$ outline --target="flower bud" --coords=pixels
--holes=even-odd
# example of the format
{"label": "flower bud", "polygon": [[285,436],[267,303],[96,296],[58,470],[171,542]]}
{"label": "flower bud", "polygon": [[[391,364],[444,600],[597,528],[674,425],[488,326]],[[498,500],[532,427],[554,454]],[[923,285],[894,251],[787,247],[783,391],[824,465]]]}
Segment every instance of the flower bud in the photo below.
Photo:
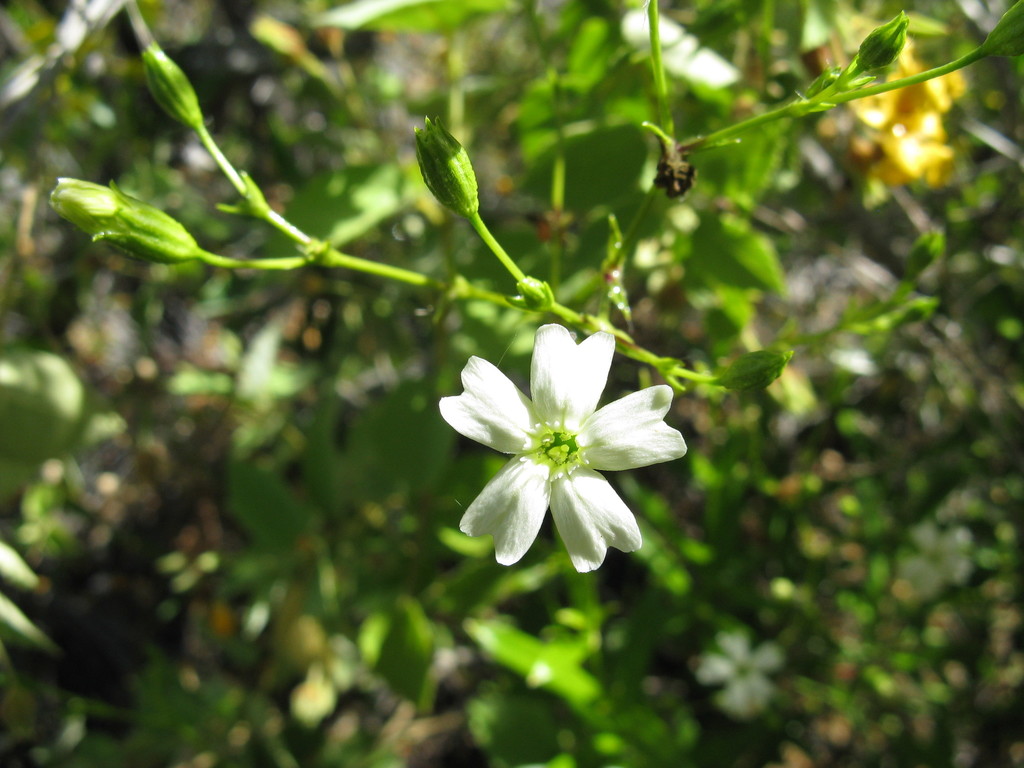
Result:
{"label": "flower bud", "polygon": [[50,204],[58,214],[92,236],[93,241],[109,240],[133,256],[146,261],[171,264],[198,258],[201,249],[182,224],[163,212],[120,191],[113,182],[107,187],[76,179],[60,178],[50,197]]}
{"label": "flower bud", "polygon": [[178,65],[154,42],[142,53],[146,78],[150,91],[159,105],[174,119],[195,130],[199,130],[203,125],[203,117],[196,94],[188,78]]}
{"label": "flower bud", "polygon": [[842,72],[840,67],[833,66],[825,69],[811,84],[808,88],[806,95],[807,99],[813,97],[824,91],[834,84],[839,78]]}
{"label": "flower bud", "polygon": [[907,32],[909,20],[905,13],[901,10],[900,14],[887,23],[873,30],[862,43],[857,53],[857,68],[861,71],[869,71],[887,67],[895,61],[906,44]]}
{"label": "flower bud", "polygon": [[743,391],[765,388],[778,378],[793,355],[793,351],[779,352],[761,350],[743,355],[727,367],[717,378],[715,383],[727,389]]}
{"label": "flower bud", "polygon": [[417,159],[426,186],[440,203],[459,215],[469,218],[476,214],[479,208],[477,181],[467,152],[457,140],[448,132],[437,118],[432,122],[427,118],[423,129],[415,129]]}
{"label": "flower bud", "polygon": [[992,31],[987,37],[982,46],[982,50],[988,55],[1015,56],[1024,54],[1024,0],[1019,0],[1005,13]]}
{"label": "flower bud", "polygon": [[545,311],[551,307],[554,302],[553,292],[549,284],[539,279],[527,276],[522,280],[517,282],[517,288],[521,294],[510,300],[518,307],[531,311]]}

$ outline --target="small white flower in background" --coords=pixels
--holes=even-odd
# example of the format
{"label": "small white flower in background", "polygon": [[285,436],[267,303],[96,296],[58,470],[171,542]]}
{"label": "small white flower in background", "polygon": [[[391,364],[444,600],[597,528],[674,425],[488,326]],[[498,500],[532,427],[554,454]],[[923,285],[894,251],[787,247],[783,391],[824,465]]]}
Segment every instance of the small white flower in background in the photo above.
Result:
{"label": "small white flower in background", "polygon": [[942,532],[933,521],[924,521],[910,530],[910,537],[918,551],[900,562],[897,571],[898,577],[910,583],[919,599],[929,600],[940,594],[947,586],[963,584],[973,571],[973,563],[969,555],[972,539],[970,531],[960,525]]}
{"label": "small white flower in background", "polygon": [[746,720],[754,717],[765,709],[775,690],[774,684],[768,679],[769,675],[779,670],[783,663],[783,655],[777,644],[769,641],[752,650],[747,636],[738,632],[721,632],[716,637],[716,643],[721,652],[704,653],[696,670],[697,681],[705,685],[724,685],[724,689],[716,694],[715,701],[722,710],[737,719]]}
{"label": "small white flower in background", "polygon": [[472,356],[462,371],[463,395],[440,400],[441,415],[458,433],[513,457],[485,487],[463,516],[459,528],[469,536],[493,535],[497,562],[508,566],[520,560],[536,538],[549,504],[558,530],[576,569],[585,573],[601,566],[609,545],[628,553],[641,547],[641,534],[632,514],[599,470],[625,470],[679,458],[687,452],[683,436],[662,421],[672,402],[672,388],[662,385],[643,389],[597,410],[615,349],[614,336],[600,331],[577,345],[564,326],[550,324],[537,329],[531,373],[532,402],[493,364]]}

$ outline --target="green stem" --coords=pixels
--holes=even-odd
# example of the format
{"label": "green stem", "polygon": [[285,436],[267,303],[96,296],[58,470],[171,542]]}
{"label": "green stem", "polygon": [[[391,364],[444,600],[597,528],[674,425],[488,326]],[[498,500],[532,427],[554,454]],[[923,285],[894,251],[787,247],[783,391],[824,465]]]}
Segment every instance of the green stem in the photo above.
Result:
{"label": "green stem", "polygon": [[524,280],[526,276],[489,231],[478,212],[468,219],[480,237],[495,255],[510,274],[515,278],[517,282]]}
{"label": "green stem", "polygon": [[668,87],[663,63],[660,36],[660,24],[658,0],[649,0],[648,9],[649,32],[651,44],[651,59],[654,81],[659,113],[659,122],[671,136],[675,134],[674,123],[668,101]]}
{"label": "green stem", "polygon": [[829,100],[832,104],[836,105],[894,90],[915,85],[937,77],[940,77],[965,67],[987,56],[983,49],[979,47],[962,57],[947,64],[913,75],[846,93]]}
{"label": "green stem", "polygon": [[205,125],[200,125],[196,132],[201,142],[214,159],[218,166],[242,198],[247,197],[247,188],[241,176],[220,149],[212,137]]}
{"label": "green stem", "polygon": [[327,267],[348,269],[420,287],[443,289],[445,284],[417,272],[344,254],[322,243],[310,242],[310,254],[302,256],[246,260],[222,256],[203,250],[197,255],[203,262],[215,267],[266,270],[289,270],[312,265]]}
{"label": "green stem", "polygon": [[420,287],[426,287],[443,290],[448,287],[443,283],[420,273],[398,267],[344,254],[332,248],[327,248],[315,262],[318,266],[343,268],[366,273]]}
{"label": "green stem", "polygon": [[659,195],[660,190],[656,187],[651,186],[648,190],[640,206],[633,217],[629,225],[618,249],[620,253],[629,253],[634,247],[639,237],[640,228],[644,220],[652,207],[654,201]]}
{"label": "green stem", "polygon": [[300,230],[275,211],[268,209],[261,218],[266,222],[277,229],[290,239],[302,245],[307,246],[313,243],[313,239],[308,235]]}
{"label": "green stem", "polygon": [[215,267],[232,268],[247,268],[263,270],[289,270],[312,264],[310,257],[303,256],[247,260],[221,256],[201,249],[197,256],[205,263]]}
{"label": "green stem", "polygon": [[550,194],[551,221],[549,286],[556,295],[560,285],[565,246],[565,230],[563,214],[565,206],[566,171],[565,134],[562,101],[562,82],[560,76],[551,59],[549,52],[553,47],[547,43],[542,27],[541,18],[537,12],[536,0],[527,0],[525,4],[526,13],[535,47],[546,69],[548,80],[551,86],[552,107],[555,125],[556,140]]}
{"label": "green stem", "polygon": [[844,103],[915,85],[928,80],[948,74],[971,64],[987,55],[980,47],[970,53],[952,62],[914,75],[839,94],[827,90],[810,99],[801,98],[787,105],[714,132],[689,143],[689,150],[714,147],[754,128],[773,121],[789,117],[798,117],[811,112],[823,111]]}

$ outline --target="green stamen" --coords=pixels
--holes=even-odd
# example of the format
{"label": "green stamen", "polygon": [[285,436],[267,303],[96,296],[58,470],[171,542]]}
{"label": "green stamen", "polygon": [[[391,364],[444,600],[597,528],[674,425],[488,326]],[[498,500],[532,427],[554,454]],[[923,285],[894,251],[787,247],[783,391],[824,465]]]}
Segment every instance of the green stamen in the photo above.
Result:
{"label": "green stamen", "polygon": [[540,453],[555,465],[561,466],[571,462],[576,463],[579,459],[579,448],[576,441],[576,435],[571,433],[553,432],[546,436],[541,443]]}

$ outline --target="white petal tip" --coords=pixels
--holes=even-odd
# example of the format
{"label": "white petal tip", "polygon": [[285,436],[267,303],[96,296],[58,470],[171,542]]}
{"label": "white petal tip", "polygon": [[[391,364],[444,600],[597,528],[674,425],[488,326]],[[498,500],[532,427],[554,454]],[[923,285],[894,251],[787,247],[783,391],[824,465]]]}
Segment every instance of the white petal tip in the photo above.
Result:
{"label": "white petal tip", "polygon": [[522,554],[510,553],[497,553],[496,551],[495,558],[500,565],[509,566],[513,565],[521,560],[523,556]]}

